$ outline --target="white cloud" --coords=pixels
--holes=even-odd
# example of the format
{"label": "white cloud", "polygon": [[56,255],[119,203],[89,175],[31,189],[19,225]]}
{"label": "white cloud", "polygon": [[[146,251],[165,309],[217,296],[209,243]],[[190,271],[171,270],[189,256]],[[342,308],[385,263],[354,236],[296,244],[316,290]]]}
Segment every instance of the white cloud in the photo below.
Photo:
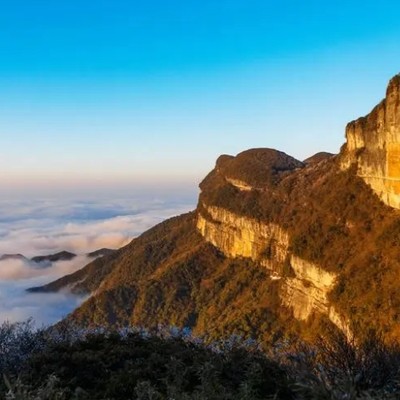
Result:
{"label": "white cloud", "polygon": [[70,203],[61,201],[57,202],[46,200],[41,202],[11,204],[7,202],[0,202],[0,254],[9,253],[22,253],[28,257],[65,250],[80,253],[92,251],[102,247],[118,248],[128,243],[131,239],[150,227],[169,217],[186,211],[193,208],[193,204],[173,204],[156,201],[147,201],[144,208],[142,202],[131,200],[108,202],[103,200],[96,203],[92,201]]}
{"label": "white cloud", "polygon": [[71,260],[54,262],[50,267],[44,267],[28,260],[16,259],[12,259],[0,261],[0,282],[4,282],[8,281],[13,282],[27,280],[33,278],[40,278],[43,283],[51,279],[56,279],[61,276],[74,272],[93,260],[85,255],[79,255]]}
{"label": "white cloud", "polygon": [[24,286],[0,283],[0,321],[6,321],[14,322],[26,320],[32,317],[38,326],[51,324],[65,316],[84,301],[84,297],[75,296],[67,293],[49,293],[43,294],[29,293],[25,292]]}
{"label": "white cloud", "polygon": [[16,321],[32,317],[40,324],[48,324],[57,321],[80,304],[83,299],[66,293],[46,294],[26,293],[26,288],[43,284],[80,269],[90,261],[85,254],[103,247],[118,248],[128,243],[135,237],[152,226],[167,218],[187,211],[194,208],[194,200],[188,204],[141,199],[109,200],[103,198],[98,200],[73,201],[60,199],[56,200],[16,201],[0,201],[0,254],[20,253],[29,258],[39,255],[44,255],[66,250],[79,255],[70,261],[60,261],[47,268],[40,268],[33,263],[23,260],[8,260],[0,262],[0,322],[5,320]]}

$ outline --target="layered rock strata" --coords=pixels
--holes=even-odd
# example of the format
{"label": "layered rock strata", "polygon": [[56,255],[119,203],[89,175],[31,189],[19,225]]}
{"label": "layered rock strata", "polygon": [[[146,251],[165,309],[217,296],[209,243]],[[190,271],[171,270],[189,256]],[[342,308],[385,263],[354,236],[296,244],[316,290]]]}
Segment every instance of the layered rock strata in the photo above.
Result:
{"label": "layered rock strata", "polygon": [[291,308],[295,317],[300,320],[306,320],[315,312],[324,313],[336,325],[341,329],[348,330],[347,325],[328,302],[328,295],[335,283],[337,275],[309,262],[291,254],[289,247],[289,235],[278,225],[271,223],[264,223],[255,219],[237,215],[222,208],[203,205],[202,209],[206,211],[207,216],[199,212],[197,220],[197,228],[204,238],[227,256],[233,258],[242,257],[251,259],[271,271],[271,279],[279,279],[283,278],[280,293],[281,300],[284,305]]}
{"label": "layered rock strata", "polygon": [[395,208],[400,208],[400,75],[396,75],[389,83],[386,94],[386,98],[366,116],[349,123],[346,129],[346,142],[341,153],[341,166],[345,169],[355,165],[358,175],[369,185],[385,204]]}

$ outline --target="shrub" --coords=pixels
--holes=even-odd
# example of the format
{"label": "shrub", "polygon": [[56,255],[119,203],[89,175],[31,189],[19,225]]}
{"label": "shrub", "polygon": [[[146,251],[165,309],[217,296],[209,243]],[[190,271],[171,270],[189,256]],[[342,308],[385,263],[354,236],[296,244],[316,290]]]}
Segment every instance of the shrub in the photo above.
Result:
{"label": "shrub", "polygon": [[385,344],[381,336],[371,331],[362,342],[357,342],[354,338],[348,339],[341,332],[333,331],[325,338],[320,337],[315,344],[311,345],[302,343],[287,351],[283,351],[279,356],[284,364],[292,380],[299,399],[344,400],[367,399],[389,399],[400,398],[400,348],[397,344],[389,345]]}
{"label": "shrub", "polygon": [[239,336],[206,345],[202,340],[193,337],[188,330],[159,328],[150,333],[145,330],[130,328],[118,331],[100,330],[84,330],[65,325],[49,329],[33,329],[32,321],[20,324],[3,324],[0,328],[1,368],[5,378],[0,389],[0,399],[12,400],[120,400],[258,400],[276,399],[289,400],[371,400],[400,398],[400,346],[396,344],[386,345],[381,336],[370,331],[362,342],[347,338],[338,331],[332,331],[312,344],[302,342],[282,343],[263,353],[256,341],[243,341]]}

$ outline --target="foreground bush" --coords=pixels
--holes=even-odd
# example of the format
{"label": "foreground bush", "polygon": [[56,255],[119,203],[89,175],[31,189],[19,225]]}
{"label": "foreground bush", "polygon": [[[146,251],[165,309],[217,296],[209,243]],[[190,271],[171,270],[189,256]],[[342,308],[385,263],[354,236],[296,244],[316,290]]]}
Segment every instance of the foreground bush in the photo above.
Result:
{"label": "foreground bush", "polygon": [[[163,330],[152,336],[140,331],[110,332],[94,332],[72,331],[67,335],[56,332],[45,332],[32,330],[31,339],[33,343],[37,338],[41,345],[37,347],[32,346],[28,355],[23,348],[13,347],[14,352],[21,351],[24,355],[12,368],[4,367],[2,371],[7,375],[10,382],[17,382],[14,386],[10,383],[3,387],[3,392],[10,391],[9,398],[36,399],[39,393],[46,393],[47,398],[62,399],[228,399],[264,399],[271,395],[283,399],[292,399],[285,371],[274,361],[267,358],[255,346],[251,348],[240,345],[235,341],[222,343],[211,348],[195,341],[191,336],[181,332],[171,332],[167,335]],[[17,337],[22,325],[16,324],[12,338]],[[53,385],[48,385],[49,377],[56,377],[49,382]]]}
{"label": "foreground bush", "polygon": [[356,399],[400,399],[400,348],[398,344],[385,344],[382,337],[373,332],[366,334],[364,340],[358,343],[354,338],[349,339],[339,332],[335,331],[327,338],[319,338],[316,343],[312,345],[302,343],[289,350],[276,355],[275,359],[280,358],[285,365],[288,373],[298,390],[301,399],[341,400]]}
{"label": "foreground bush", "polygon": [[320,339],[313,345],[301,343],[276,346],[266,354],[261,352],[255,342],[243,342],[234,337],[227,341],[206,345],[200,340],[192,337],[188,331],[162,330],[151,333],[131,329],[117,332],[95,331],[85,331],[69,326],[56,329],[33,329],[32,324],[28,322],[20,324],[5,324],[0,327],[0,373],[6,377],[0,385],[0,399],[30,400],[107,399],[168,400],[253,400],[262,399],[327,400],[400,399],[400,351],[397,345],[386,346],[379,336],[370,334],[362,344],[348,339],[338,333],[332,333],[329,338]]}

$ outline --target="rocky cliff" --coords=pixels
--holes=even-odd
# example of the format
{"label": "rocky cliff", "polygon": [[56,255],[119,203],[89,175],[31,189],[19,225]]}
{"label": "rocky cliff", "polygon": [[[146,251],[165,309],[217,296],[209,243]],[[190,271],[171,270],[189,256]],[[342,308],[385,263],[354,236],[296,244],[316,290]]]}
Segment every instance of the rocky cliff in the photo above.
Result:
{"label": "rocky cliff", "polygon": [[116,253],[97,260],[78,272],[46,286],[41,290],[50,291],[69,287],[73,291],[90,293],[91,297],[68,318],[87,326],[99,324],[155,326],[159,323],[193,327],[195,333],[217,338],[235,333],[268,341],[285,335],[318,333],[327,326],[335,326],[346,333],[363,334],[369,327],[381,330],[388,339],[400,338],[400,214],[397,208],[397,183],[400,161],[396,161],[396,146],[400,144],[399,77],[395,77],[389,84],[386,98],[368,116],[349,124],[346,131],[347,142],[337,156],[322,152],[302,162],[274,149],[252,149],[233,156],[223,155],[200,185],[199,203],[196,212],[169,220],[153,228]]}
{"label": "rocky cliff", "polygon": [[[252,218],[239,216],[221,208],[203,206],[203,210],[207,210],[207,218],[200,212],[197,219],[197,228],[205,239],[223,252],[227,257],[236,258],[240,257],[247,258],[258,263],[269,271],[271,279],[279,280],[283,278],[284,282],[280,295],[282,302],[293,309],[294,315],[297,319],[306,320],[315,310],[329,315],[335,313],[329,305],[327,295],[334,286],[336,275],[299,257],[292,255],[289,249],[289,235],[278,225],[271,223],[264,223]],[[284,270],[289,267],[291,274]],[[337,318],[333,322],[337,324]]]}
{"label": "rocky cliff", "polygon": [[396,75],[390,82],[388,86],[385,99],[373,109],[371,113],[348,124],[346,130],[346,143],[342,149],[341,160],[342,169],[356,164],[357,173],[374,191],[386,204],[396,208],[400,208],[400,75]]}

